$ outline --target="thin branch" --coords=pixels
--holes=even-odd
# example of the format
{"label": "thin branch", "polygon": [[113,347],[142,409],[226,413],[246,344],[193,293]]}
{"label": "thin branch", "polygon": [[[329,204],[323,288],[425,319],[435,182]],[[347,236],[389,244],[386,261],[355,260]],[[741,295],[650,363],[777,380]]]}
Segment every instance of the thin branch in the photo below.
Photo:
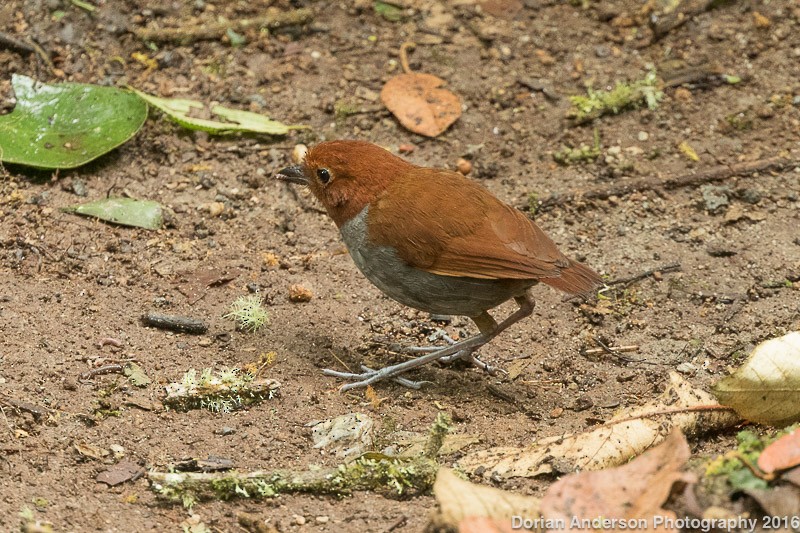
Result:
{"label": "thin branch", "polygon": [[717,166],[707,170],[665,179],[647,178],[609,187],[599,187],[583,191],[575,191],[563,194],[554,194],[542,201],[536,208],[537,213],[580,200],[603,200],[613,196],[623,196],[636,192],[669,190],[725,180],[735,176],[750,174],[763,171],[780,171],[793,166],[800,166],[800,161],[790,159],[782,157],[774,157],[756,161]]}
{"label": "thin branch", "polygon": [[184,45],[203,40],[217,40],[223,37],[229,29],[238,32],[253,28],[259,28],[275,29],[287,26],[303,25],[313,20],[313,11],[307,8],[276,13],[254,18],[202,24],[195,26],[176,28],[146,28],[136,29],[132,32],[139,38],[145,41],[164,42],[171,42]]}

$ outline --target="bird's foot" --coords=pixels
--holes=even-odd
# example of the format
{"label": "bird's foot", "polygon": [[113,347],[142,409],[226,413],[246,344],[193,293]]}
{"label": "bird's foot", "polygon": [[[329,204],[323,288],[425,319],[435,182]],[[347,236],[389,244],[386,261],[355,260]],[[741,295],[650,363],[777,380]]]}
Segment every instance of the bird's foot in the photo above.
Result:
{"label": "bird's foot", "polygon": [[387,367],[377,370],[372,369],[362,364],[361,368],[363,372],[359,374],[355,373],[341,372],[329,369],[323,369],[323,375],[354,381],[339,387],[341,392],[356,388],[366,387],[378,381],[389,379],[403,386],[414,389],[419,389],[426,381],[413,381],[400,376],[392,375],[392,366]]}
{"label": "bird's foot", "polygon": [[[395,343],[388,346],[391,351],[408,354],[421,354],[432,353],[441,350],[442,346],[405,346]],[[458,342],[451,337],[442,329],[438,329],[427,337],[428,342],[435,342],[438,340],[444,340],[450,347]]]}
{"label": "bird's foot", "polygon": [[475,350],[462,350],[451,355],[441,357],[438,361],[444,363],[449,363],[459,359],[467,362],[478,368],[483,370],[492,376],[504,375],[508,375],[508,372],[501,368],[490,365],[482,360],[477,355],[473,354]]}

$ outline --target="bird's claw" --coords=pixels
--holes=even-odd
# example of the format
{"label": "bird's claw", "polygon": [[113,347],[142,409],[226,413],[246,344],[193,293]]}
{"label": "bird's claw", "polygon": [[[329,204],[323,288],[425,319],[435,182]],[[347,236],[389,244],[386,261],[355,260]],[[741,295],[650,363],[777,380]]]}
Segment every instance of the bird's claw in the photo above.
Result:
{"label": "bird's claw", "polygon": [[342,392],[357,388],[366,387],[378,381],[389,379],[403,386],[414,389],[418,389],[426,382],[422,381],[418,382],[407,379],[400,376],[392,376],[390,372],[383,372],[393,367],[387,367],[379,370],[375,370],[363,365],[362,366],[363,373],[340,372],[330,369],[323,369],[323,375],[354,381],[343,385],[338,389]]}

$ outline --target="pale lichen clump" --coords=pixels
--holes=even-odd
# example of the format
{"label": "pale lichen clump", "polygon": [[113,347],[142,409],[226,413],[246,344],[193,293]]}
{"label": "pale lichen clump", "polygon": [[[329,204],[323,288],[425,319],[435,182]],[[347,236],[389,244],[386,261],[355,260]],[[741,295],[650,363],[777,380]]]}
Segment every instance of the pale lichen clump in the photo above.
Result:
{"label": "pale lichen clump", "polygon": [[210,368],[206,368],[198,375],[196,369],[191,369],[185,373],[181,381],[167,385],[164,401],[165,406],[181,410],[201,408],[216,412],[227,413],[267,399],[271,399],[277,395],[280,384],[276,380],[268,379],[257,379],[253,373],[235,368],[221,370],[215,373]]}
{"label": "pale lichen clump", "polygon": [[268,314],[262,304],[261,297],[257,294],[252,294],[247,296],[242,296],[236,299],[231,305],[230,310],[223,318],[235,320],[238,328],[245,331],[255,332],[268,322]]}

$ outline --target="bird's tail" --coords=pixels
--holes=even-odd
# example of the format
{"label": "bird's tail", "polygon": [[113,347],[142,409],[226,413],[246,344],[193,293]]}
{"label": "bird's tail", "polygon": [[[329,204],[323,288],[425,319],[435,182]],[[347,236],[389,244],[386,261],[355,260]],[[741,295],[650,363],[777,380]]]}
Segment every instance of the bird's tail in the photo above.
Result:
{"label": "bird's tail", "polygon": [[603,283],[600,275],[590,268],[579,262],[571,260],[569,266],[561,269],[559,277],[546,278],[542,278],[541,281],[557,289],[573,295],[588,296],[595,292]]}

